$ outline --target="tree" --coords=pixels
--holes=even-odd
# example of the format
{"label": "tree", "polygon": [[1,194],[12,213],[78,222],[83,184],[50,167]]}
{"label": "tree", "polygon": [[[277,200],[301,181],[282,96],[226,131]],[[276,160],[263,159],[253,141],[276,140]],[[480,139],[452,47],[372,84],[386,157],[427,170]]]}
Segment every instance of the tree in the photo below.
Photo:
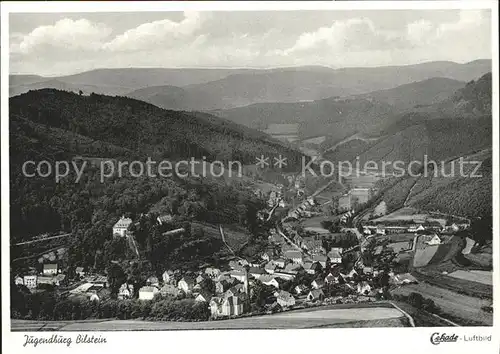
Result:
{"label": "tree", "polygon": [[126,282],[127,278],[125,273],[121,267],[117,264],[113,263],[107,268],[107,273],[109,285],[111,293],[111,294],[114,298],[118,293],[119,289],[122,284]]}
{"label": "tree", "polygon": [[263,307],[266,303],[269,298],[274,295],[274,287],[266,285],[259,281],[255,281],[255,284],[253,288],[252,301],[254,303],[261,307]]}

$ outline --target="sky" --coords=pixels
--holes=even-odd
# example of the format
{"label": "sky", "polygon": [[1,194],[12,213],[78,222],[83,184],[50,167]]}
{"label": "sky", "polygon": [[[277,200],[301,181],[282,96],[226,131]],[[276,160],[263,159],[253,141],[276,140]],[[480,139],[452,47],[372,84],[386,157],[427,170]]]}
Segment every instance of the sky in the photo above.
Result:
{"label": "sky", "polygon": [[339,11],[196,12],[82,13],[69,13],[9,14],[10,70],[12,74],[35,74],[47,76],[66,75],[99,68],[149,67],[245,67],[262,68],[307,65],[321,65],[336,68],[340,67],[402,65],[441,60],[460,62],[491,58],[491,14],[489,10],[363,10]]}

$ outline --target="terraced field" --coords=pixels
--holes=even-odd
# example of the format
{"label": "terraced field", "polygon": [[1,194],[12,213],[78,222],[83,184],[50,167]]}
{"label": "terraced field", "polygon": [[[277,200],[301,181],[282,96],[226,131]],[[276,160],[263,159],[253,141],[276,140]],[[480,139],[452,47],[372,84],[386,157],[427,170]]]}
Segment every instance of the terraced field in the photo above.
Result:
{"label": "terraced field", "polygon": [[469,270],[471,271],[461,270],[457,270],[447,275],[452,277],[469,281],[485,284],[492,286],[493,284],[493,276],[491,271]]}
{"label": "terraced field", "polygon": [[392,294],[409,296],[408,295],[413,292],[421,293],[419,294],[434,301],[436,305],[440,307],[443,312],[450,315],[455,318],[462,319],[464,324],[473,325],[482,325],[491,326],[493,322],[493,314],[483,311],[480,307],[492,305],[490,300],[459,294],[454,291],[437,286],[421,282],[422,283],[404,286],[394,290]]}

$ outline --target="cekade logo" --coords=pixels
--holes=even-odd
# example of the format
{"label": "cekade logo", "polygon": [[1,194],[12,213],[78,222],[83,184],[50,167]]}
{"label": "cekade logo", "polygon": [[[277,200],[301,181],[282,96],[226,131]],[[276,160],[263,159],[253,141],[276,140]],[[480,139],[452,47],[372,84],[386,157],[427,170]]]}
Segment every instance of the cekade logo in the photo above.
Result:
{"label": "cekade logo", "polygon": [[448,335],[445,333],[441,334],[437,332],[431,335],[430,340],[433,345],[437,345],[443,342],[457,342],[458,338],[458,335],[454,334]]}

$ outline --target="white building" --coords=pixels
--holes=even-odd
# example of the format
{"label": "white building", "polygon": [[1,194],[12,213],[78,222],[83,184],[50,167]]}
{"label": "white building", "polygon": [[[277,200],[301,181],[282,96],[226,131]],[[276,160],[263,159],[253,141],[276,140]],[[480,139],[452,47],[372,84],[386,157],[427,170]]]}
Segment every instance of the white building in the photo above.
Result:
{"label": "white building", "polygon": [[159,292],[158,288],[151,286],[145,286],[139,289],[139,300],[152,300],[157,293],[159,293]]}
{"label": "white building", "polygon": [[121,285],[121,286],[118,293],[118,298],[123,300],[124,299],[129,299],[133,297],[134,289],[134,285],[125,283]]}
{"label": "white building", "polygon": [[428,240],[424,241],[426,244],[431,245],[437,245],[441,244],[441,240],[438,235],[434,235]]}
{"label": "white building", "polygon": [[183,291],[187,294],[191,292],[196,284],[195,280],[191,278],[187,277],[183,277],[178,283],[178,288]]}
{"label": "white building", "polygon": [[129,227],[132,223],[132,219],[122,216],[113,227],[113,236],[124,237],[126,236],[126,233]]}
{"label": "white building", "polygon": [[58,268],[57,264],[53,263],[48,263],[50,264],[44,264],[43,267],[43,274],[46,275],[56,275],[58,272]]}

